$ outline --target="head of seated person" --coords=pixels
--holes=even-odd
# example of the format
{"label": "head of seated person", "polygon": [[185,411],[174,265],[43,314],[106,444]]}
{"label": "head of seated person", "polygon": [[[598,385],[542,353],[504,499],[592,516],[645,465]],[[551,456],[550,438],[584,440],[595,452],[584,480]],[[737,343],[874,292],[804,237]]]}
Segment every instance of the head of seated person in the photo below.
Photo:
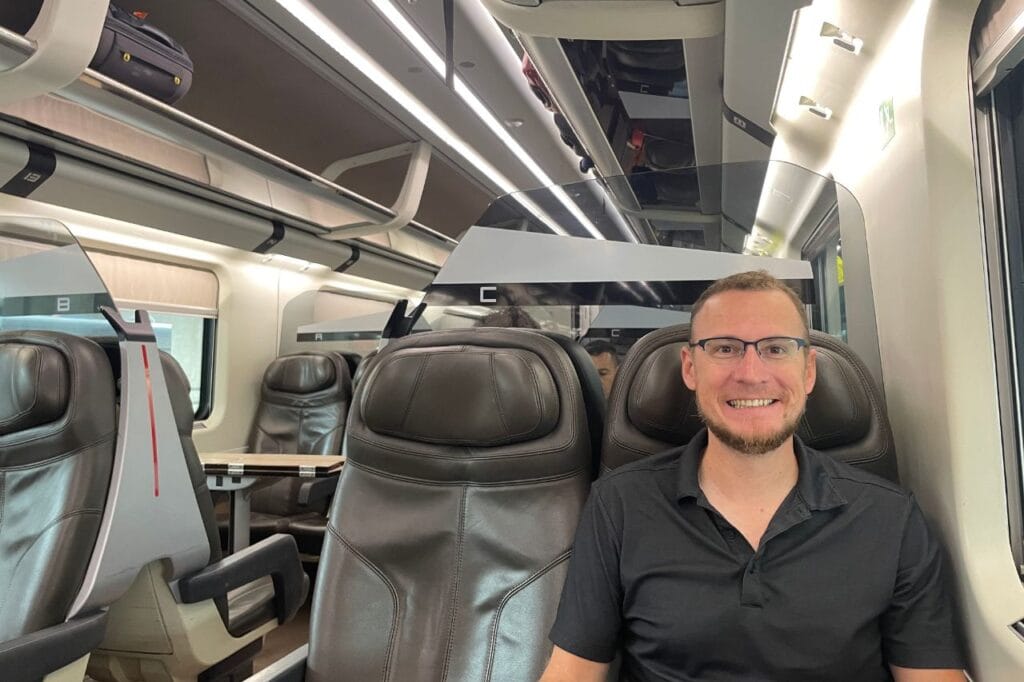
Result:
{"label": "head of seated person", "polygon": [[595,340],[586,344],[585,348],[596,368],[601,381],[605,397],[609,396],[620,364],[618,350],[611,342],[603,340]]}
{"label": "head of seated person", "polygon": [[489,313],[478,321],[476,327],[528,328],[533,329],[539,329],[541,328],[537,321],[528,313],[519,306],[507,306]]}
{"label": "head of seated person", "polygon": [[809,680],[963,680],[964,659],[956,640],[941,551],[912,496],[890,481],[806,447],[795,434],[817,378],[815,349],[811,348],[804,304],[786,285],[763,271],[728,276],[709,287],[693,306],[689,338],[681,350],[682,380],[692,391],[705,428],[687,444],[616,468],[595,482],[580,523],[556,621],[549,635],[556,648],[543,680],[599,679],[615,656],[621,654],[624,679]]}

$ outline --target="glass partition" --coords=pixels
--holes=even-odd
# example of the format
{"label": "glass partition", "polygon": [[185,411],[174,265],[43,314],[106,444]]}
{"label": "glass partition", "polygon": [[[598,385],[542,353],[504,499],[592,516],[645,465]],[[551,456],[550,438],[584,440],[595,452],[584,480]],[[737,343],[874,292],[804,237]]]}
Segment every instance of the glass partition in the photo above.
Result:
{"label": "glass partition", "polygon": [[46,330],[61,331],[84,336],[112,336],[114,331],[99,311],[101,306],[116,308],[113,299],[86,254],[67,228],[60,222],[50,219],[31,217],[3,216],[0,220],[0,331],[19,330]]}

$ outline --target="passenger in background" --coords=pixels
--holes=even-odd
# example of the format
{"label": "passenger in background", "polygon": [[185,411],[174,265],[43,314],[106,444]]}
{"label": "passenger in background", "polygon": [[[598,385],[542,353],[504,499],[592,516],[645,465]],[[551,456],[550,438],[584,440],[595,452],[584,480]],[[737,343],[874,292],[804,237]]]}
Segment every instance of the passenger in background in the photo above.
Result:
{"label": "passenger in background", "polygon": [[494,311],[479,320],[476,326],[483,327],[524,328],[540,329],[540,326],[535,319],[519,306],[508,306]]}
{"label": "passenger in background", "polygon": [[566,582],[550,637],[556,647],[542,681],[603,682],[614,657],[622,654],[622,678],[635,682],[657,680],[887,682],[964,682],[964,663],[955,634],[941,551],[912,495],[890,482],[807,448],[794,435],[816,378],[815,349],[810,349],[804,307],[793,291],[763,271],[731,276],[715,283],[694,303],[690,343],[682,348],[682,379],[693,392],[706,428],[687,445],[618,468],[595,482],[578,528]]}
{"label": "passenger in background", "polygon": [[619,365],[618,351],[612,343],[602,340],[589,342],[585,347],[593,362],[599,374],[606,400],[609,397]]}

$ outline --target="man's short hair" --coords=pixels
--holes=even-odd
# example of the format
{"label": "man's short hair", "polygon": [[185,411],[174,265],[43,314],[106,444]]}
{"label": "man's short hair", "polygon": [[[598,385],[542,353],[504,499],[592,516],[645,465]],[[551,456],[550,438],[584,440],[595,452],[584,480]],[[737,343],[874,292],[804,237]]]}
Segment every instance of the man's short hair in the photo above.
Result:
{"label": "man's short hair", "polygon": [[602,340],[595,340],[586,344],[585,349],[588,354],[595,357],[605,353],[609,353],[617,365],[619,364],[618,350],[613,344],[608,341]]}
{"label": "man's short hair", "polygon": [[524,328],[540,329],[540,326],[533,317],[520,307],[516,306],[510,306],[495,310],[479,320],[476,326],[483,327]]}
{"label": "man's short hair", "polygon": [[737,273],[723,278],[716,281],[704,291],[694,304],[691,310],[691,327],[695,322],[698,314],[707,300],[718,294],[729,291],[778,291],[784,294],[790,299],[798,313],[803,329],[804,338],[809,337],[809,328],[805,306],[794,290],[783,282],[764,270]]}

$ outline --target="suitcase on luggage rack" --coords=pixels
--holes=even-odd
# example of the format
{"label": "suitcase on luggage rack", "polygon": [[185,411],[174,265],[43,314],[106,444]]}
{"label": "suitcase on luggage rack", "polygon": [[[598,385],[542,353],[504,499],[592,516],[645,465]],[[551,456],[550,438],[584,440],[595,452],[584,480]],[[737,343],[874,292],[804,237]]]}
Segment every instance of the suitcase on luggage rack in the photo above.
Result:
{"label": "suitcase on luggage rack", "polygon": [[90,68],[156,99],[171,104],[179,100],[188,90],[192,82],[193,64],[183,47],[163,32],[149,24],[145,20],[111,4],[97,51],[91,63]]}

